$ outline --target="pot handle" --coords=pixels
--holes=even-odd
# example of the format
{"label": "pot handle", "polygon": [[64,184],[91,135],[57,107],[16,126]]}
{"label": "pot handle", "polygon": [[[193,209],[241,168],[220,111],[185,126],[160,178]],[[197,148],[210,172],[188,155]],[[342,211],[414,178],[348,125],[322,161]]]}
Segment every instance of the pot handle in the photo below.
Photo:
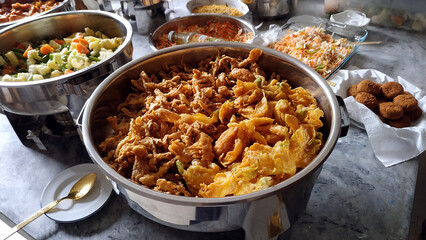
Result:
{"label": "pot handle", "polygon": [[340,96],[336,95],[336,98],[338,102],[340,110],[341,117],[342,121],[340,134],[339,137],[343,137],[346,136],[349,128],[350,122],[349,114],[343,99]]}
{"label": "pot handle", "polygon": [[85,102],[80,111],[75,122],[78,128],[81,128],[82,126],[82,122],[83,114],[89,100],[90,100],[90,96]]}

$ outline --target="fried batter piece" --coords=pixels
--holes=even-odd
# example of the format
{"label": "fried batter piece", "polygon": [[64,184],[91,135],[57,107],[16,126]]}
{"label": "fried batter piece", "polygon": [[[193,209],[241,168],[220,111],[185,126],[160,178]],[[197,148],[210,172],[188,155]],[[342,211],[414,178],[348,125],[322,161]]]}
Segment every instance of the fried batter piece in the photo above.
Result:
{"label": "fried batter piece", "polygon": [[258,49],[253,49],[246,59],[220,55],[214,56],[199,63],[197,68],[181,65],[164,66],[164,70],[153,76],[142,71],[138,79],[131,80],[133,92],[118,106],[116,115],[107,118],[114,133],[98,146],[104,160],[119,173],[132,181],[157,191],[181,196],[220,197],[245,194],[272,186],[292,176],[299,170],[307,166],[316,156],[322,146],[322,134],[317,130],[323,126],[321,119],[324,115],[313,96],[301,87],[293,88],[284,80],[274,74],[267,76],[257,63],[263,52]]}

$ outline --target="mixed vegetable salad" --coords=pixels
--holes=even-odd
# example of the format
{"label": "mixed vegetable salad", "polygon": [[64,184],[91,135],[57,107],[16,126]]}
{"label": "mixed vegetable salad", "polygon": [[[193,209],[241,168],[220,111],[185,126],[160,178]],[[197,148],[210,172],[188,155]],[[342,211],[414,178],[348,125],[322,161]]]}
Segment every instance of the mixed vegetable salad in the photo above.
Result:
{"label": "mixed vegetable salad", "polygon": [[306,64],[315,69],[322,77],[326,78],[351,52],[354,48],[356,46],[345,38],[335,39],[332,35],[328,34],[321,27],[307,26],[296,31],[290,29],[288,33],[284,37],[277,41],[268,45],[272,48],[290,55],[302,61]]}
{"label": "mixed vegetable salad", "polygon": [[110,57],[113,53],[124,41],[124,37],[120,37],[110,38],[101,32],[93,30],[85,27],[84,32],[77,32],[67,37],[60,39],[54,39],[35,42],[25,42],[19,43],[11,50],[0,54],[0,81],[9,81],[20,82],[40,80],[56,77],[74,72],[88,67]]}

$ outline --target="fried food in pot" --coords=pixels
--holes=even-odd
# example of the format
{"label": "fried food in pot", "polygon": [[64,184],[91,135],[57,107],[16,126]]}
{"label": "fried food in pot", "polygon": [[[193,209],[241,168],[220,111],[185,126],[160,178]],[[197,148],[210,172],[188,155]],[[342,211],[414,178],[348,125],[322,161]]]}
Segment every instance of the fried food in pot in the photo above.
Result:
{"label": "fried food in pot", "polygon": [[176,195],[204,197],[221,197],[244,194],[267,188],[287,179],[306,166],[315,158],[322,146],[322,133],[318,131],[323,125],[321,118],[324,114],[314,97],[301,87],[293,88],[279,76],[274,74],[267,76],[256,62],[263,55],[260,50],[254,48],[246,59],[219,55],[200,62],[198,68],[180,65],[166,66],[162,72],[150,76],[143,71],[139,78],[131,81],[134,92],[127,97],[126,101],[119,105],[117,115],[108,118],[115,132],[98,146],[103,158],[111,167],[130,180],[154,190]]}

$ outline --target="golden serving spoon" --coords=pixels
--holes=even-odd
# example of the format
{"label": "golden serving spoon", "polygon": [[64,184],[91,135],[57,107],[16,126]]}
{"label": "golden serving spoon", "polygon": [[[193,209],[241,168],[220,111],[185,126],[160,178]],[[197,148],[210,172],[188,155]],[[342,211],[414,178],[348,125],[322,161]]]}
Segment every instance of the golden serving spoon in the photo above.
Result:
{"label": "golden serving spoon", "polygon": [[92,188],[95,182],[97,177],[96,173],[90,173],[82,178],[73,185],[69,193],[66,197],[61,198],[50,203],[29,217],[14,227],[8,232],[0,238],[2,240],[6,239],[25,226],[34,220],[50,210],[59,204],[63,200],[67,199],[76,200],[80,199],[86,195]]}

